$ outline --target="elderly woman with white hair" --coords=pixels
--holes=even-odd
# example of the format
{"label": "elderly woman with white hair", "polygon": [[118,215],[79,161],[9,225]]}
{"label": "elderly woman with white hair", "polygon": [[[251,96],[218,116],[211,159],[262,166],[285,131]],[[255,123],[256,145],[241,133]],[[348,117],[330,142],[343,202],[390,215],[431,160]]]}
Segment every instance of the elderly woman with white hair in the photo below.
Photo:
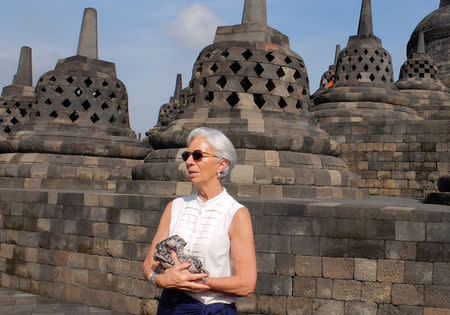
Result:
{"label": "elderly woman with white hair", "polygon": [[[192,131],[187,138],[188,150],[182,153],[191,182],[197,187],[198,193],[194,195],[178,198],[172,201],[166,206],[143,266],[145,277],[163,289],[158,309],[158,314],[237,314],[234,302],[240,297],[250,297],[256,287],[257,271],[251,218],[248,210],[229,195],[221,183],[221,178],[228,174],[236,162],[236,152],[230,140],[219,130],[201,127]],[[204,273],[197,274],[188,272],[191,262],[181,263],[172,251],[173,266],[159,273],[158,262],[154,260],[156,244],[176,234],[187,242],[186,249],[191,255],[199,258],[208,274]]]}

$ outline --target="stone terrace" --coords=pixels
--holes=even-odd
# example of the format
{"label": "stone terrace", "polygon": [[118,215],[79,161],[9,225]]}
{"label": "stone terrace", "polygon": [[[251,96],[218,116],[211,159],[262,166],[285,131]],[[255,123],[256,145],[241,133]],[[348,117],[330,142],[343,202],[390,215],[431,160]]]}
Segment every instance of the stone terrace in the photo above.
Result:
{"label": "stone terrace", "polygon": [[[241,314],[297,314],[300,308],[304,314],[417,314],[445,314],[450,308],[450,209],[445,206],[422,204],[419,200],[385,197],[373,197],[366,200],[320,200],[306,199],[264,200],[245,198],[238,199],[250,209],[254,226],[259,276],[255,296],[249,299],[241,299],[238,305]],[[103,191],[77,191],[4,189],[0,195],[0,206],[5,217],[0,222],[0,271],[1,287],[27,291],[57,299],[134,314],[155,314],[160,291],[143,278],[141,267],[163,207],[172,198],[157,196],[121,194]]]}
{"label": "stone terrace", "polygon": [[118,315],[122,314],[113,311],[66,302],[60,302],[53,299],[41,297],[37,295],[19,291],[2,288],[0,288],[0,313],[6,315],[30,314],[31,315],[35,314],[46,315],[76,315],[81,314],[104,315]]}

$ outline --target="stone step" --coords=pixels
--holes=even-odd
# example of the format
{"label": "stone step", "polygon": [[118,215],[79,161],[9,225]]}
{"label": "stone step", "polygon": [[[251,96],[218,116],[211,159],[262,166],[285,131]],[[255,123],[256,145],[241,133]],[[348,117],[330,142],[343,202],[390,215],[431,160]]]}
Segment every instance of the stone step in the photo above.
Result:
{"label": "stone step", "polygon": [[[311,199],[355,199],[359,200],[367,198],[368,194],[367,190],[350,187],[346,187],[326,185],[321,186],[303,185],[268,185],[248,183],[225,183],[224,186],[230,194],[239,198],[282,199],[280,198]],[[188,195],[196,193],[196,188],[189,182],[138,180],[119,180],[116,185],[116,192],[122,194],[160,195],[165,196],[179,196]]]}
{"label": "stone step", "polygon": [[96,307],[92,307],[73,303],[58,301],[54,299],[42,297],[38,295],[6,288],[0,287],[0,314],[7,315],[29,314],[52,315],[50,314],[67,315],[85,314],[100,315],[124,315],[127,313],[121,313]]}
{"label": "stone step", "polygon": [[2,177],[0,177],[0,188],[34,189],[51,189],[74,190],[103,190],[116,191],[116,181],[112,180],[105,181],[95,180],[66,179],[52,179],[30,178]]}

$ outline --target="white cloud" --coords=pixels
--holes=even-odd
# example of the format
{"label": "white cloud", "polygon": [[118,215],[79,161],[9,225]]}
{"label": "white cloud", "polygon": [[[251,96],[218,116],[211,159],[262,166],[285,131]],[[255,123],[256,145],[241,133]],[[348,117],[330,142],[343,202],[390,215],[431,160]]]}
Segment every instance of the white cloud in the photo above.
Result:
{"label": "white cloud", "polygon": [[193,3],[193,4],[179,11],[177,18],[168,24],[168,34],[176,39],[189,48],[201,48],[206,45],[212,43],[217,26],[224,24],[223,20],[216,16],[212,10],[205,6],[198,3]]}

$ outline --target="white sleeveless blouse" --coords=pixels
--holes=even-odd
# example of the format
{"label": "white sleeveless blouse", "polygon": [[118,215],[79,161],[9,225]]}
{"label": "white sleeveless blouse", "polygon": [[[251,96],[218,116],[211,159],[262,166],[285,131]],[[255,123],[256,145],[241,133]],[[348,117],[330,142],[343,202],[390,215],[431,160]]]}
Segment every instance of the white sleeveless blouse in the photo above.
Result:
{"label": "white sleeveless blouse", "polygon": [[[185,249],[188,253],[201,259],[203,266],[209,273],[211,277],[226,277],[234,274],[233,267],[233,263],[230,250],[230,239],[228,234],[230,225],[235,214],[243,206],[227,193],[225,189],[219,195],[205,202],[200,199],[197,195],[182,197],[175,199],[172,206],[169,236],[178,235],[182,237],[187,243]],[[238,298],[213,292],[205,292],[203,293],[188,293],[189,295],[205,304],[222,303],[234,303]]]}

